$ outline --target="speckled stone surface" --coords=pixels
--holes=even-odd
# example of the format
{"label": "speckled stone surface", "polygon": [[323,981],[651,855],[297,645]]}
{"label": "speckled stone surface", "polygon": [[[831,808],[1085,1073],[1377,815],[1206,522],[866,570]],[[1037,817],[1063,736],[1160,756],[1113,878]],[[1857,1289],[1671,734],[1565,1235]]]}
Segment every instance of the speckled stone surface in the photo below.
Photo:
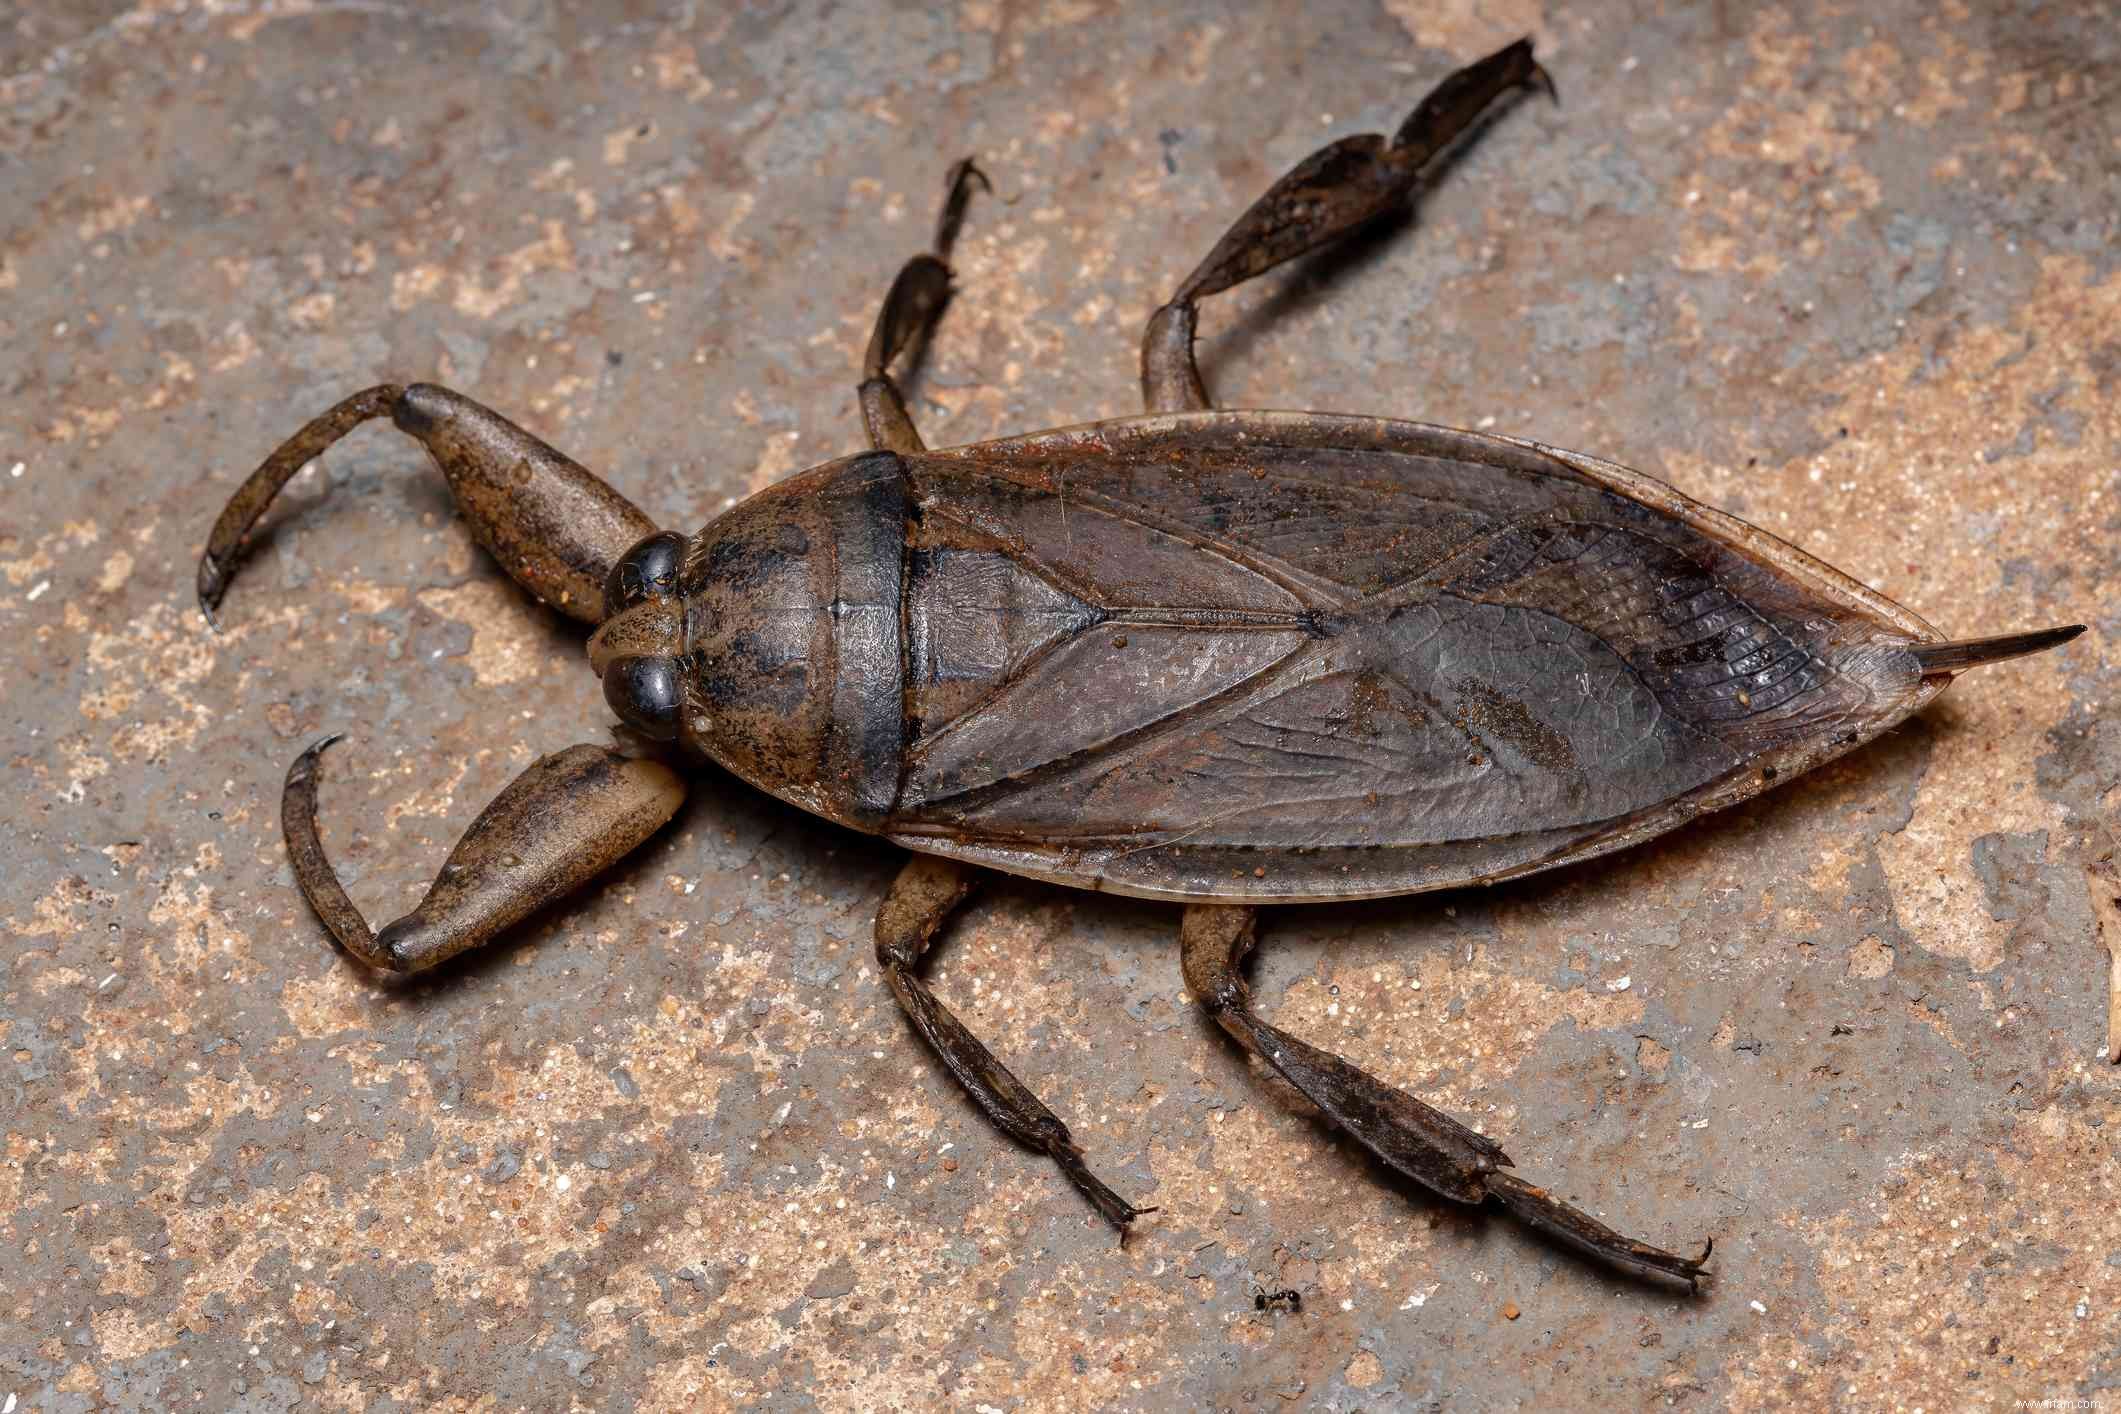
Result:
{"label": "speckled stone surface", "polygon": [[[1242,20],[1213,5],[786,5],[98,1],[0,15],[0,1391],[4,1409],[1736,1408],[2121,1407],[2121,1073],[2104,1063],[2106,940],[2119,937],[2121,586],[2121,12],[2112,4],[1266,4]],[[996,1136],[907,1032],[868,951],[893,851],[710,777],[672,828],[592,895],[429,982],[392,991],[338,957],[292,887],[276,822],[280,773],[307,739],[348,730],[324,773],[325,840],[373,918],[410,903],[475,812],[535,755],[602,735],[608,716],[571,627],[525,601],[471,542],[414,443],[363,430],[289,488],[209,636],[191,602],[192,566],[219,501],[281,435],[349,390],[386,378],[443,380],[520,419],[680,528],[795,469],[861,446],[852,381],[876,304],[898,261],[924,244],[945,165],[976,152],[995,179],[958,248],[959,288],[914,403],[931,442],[953,443],[1135,410],[1135,344],[1146,313],[1273,176],[1329,136],[1391,126],[1445,71],[1523,32],[1535,35],[1566,102],[1518,105],[1453,166],[1407,229],[1212,302],[1203,321],[1206,371],[1226,403],[1392,414],[1531,435],[1633,464],[1790,538],[1964,636],[2082,619],[2093,631],[2061,652],[1971,677],[1891,739],[1675,839],[1493,892],[1271,913],[1255,978],[1269,1015],[1501,1137],[1529,1174],[1653,1241],[1717,1240],[1716,1285],[1696,1301],[1624,1285],[1512,1227],[1397,1185],[1249,1067],[1181,993],[1172,908],[997,880],[937,953],[938,989],[1063,1113],[1114,1186],[1160,1208],[1124,1250],[1053,1169]],[[1255,1311],[1253,1282],[1300,1289],[1301,1313]]]}

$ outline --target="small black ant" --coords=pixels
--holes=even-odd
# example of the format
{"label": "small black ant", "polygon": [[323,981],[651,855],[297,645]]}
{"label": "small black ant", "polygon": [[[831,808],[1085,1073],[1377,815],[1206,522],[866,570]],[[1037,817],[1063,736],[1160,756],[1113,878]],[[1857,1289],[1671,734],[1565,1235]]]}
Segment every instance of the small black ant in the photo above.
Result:
{"label": "small black ant", "polygon": [[1255,1285],[1254,1304],[1257,1311],[1283,1310],[1293,1313],[1300,1313],[1302,1309],[1302,1295],[1296,1288],[1285,1288],[1273,1291]]}

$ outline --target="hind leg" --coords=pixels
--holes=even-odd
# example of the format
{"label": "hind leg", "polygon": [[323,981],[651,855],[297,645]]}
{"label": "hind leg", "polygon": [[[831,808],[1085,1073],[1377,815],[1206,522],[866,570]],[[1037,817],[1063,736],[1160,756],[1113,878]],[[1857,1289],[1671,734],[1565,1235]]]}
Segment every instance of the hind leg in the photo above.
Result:
{"label": "hind leg", "polygon": [[1637,1276],[1681,1283],[1695,1291],[1710,1251],[1690,1260],[1624,1236],[1510,1172],[1512,1162],[1499,1145],[1412,1096],[1373,1077],[1339,1057],[1311,1046],[1257,1017],[1238,965],[1255,940],[1256,909],[1198,904],[1187,909],[1182,924],[1182,961],[1187,987],[1226,1032],[1276,1070],[1327,1115],[1386,1164],[1445,1197],[1473,1205],[1493,1199],[1530,1226],[1618,1270]]}
{"label": "hind leg", "polygon": [[1164,306],[1153,314],[1144,333],[1141,376],[1146,409],[1152,412],[1199,410],[1211,405],[1195,360],[1194,341],[1198,301],[1261,274],[1283,262],[1328,244],[1407,201],[1423,168],[1470,127],[1498,98],[1522,86],[1536,86],[1552,92],[1552,81],[1533,59],[1531,41],[1522,40],[1449,76],[1413,112],[1390,141],[1375,133],[1343,138],[1313,153],[1280,179],[1228,231]]}

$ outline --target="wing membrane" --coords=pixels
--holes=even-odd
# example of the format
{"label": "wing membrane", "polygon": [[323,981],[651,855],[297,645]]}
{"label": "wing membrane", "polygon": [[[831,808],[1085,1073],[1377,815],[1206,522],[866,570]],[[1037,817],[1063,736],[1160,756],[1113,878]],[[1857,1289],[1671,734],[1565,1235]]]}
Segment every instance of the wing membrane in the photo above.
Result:
{"label": "wing membrane", "polygon": [[1405,424],[1304,415],[1213,414],[1132,420],[931,455],[913,467],[917,498],[934,526],[975,528],[991,551],[1051,577],[1097,616],[915,745],[893,829],[908,842],[1005,867],[1149,893],[1249,897],[1335,896],[1437,887],[1534,865],[1666,827],[1706,800],[1874,734],[1926,698],[1908,643],[1935,637],[1925,625],[1781,544],[1629,472],[1515,443]]}

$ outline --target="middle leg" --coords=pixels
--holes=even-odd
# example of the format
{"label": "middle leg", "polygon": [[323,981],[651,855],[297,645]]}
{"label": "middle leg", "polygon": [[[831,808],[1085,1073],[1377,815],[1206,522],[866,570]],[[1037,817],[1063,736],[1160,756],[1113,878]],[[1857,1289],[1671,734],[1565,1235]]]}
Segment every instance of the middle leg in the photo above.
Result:
{"label": "middle leg", "polygon": [[874,449],[918,453],[925,447],[907,412],[904,399],[889,369],[902,354],[916,360],[950,296],[951,272],[947,262],[974,184],[992,190],[986,177],[968,157],[950,169],[932,251],[912,257],[899,271],[880,311],[865,358],[858,402]]}
{"label": "middle leg", "polygon": [[1499,1145],[1410,1095],[1260,1019],[1252,1010],[1251,995],[1239,973],[1239,962],[1253,944],[1257,910],[1245,907],[1198,905],[1187,908],[1182,925],[1182,964],[1187,987],[1227,1033],[1263,1060],[1386,1164],[1445,1197],[1474,1205],[1493,1198],[1526,1224],[1612,1267],[1635,1276],[1678,1282],[1695,1291],[1709,1252],[1690,1260],[1626,1237],[1508,1171],[1513,1163]]}
{"label": "middle leg", "polygon": [[885,980],[914,1026],[992,1123],[1020,1144],[1046,1153],[1124,1238],[1131,1220],[1155,1209],[1130,1204],[1091,1173],[1066,1124],[1001,1063],[933,993],[914,969],[941,925],[973,889],[973,873],[966,866],[935,856],[914,854],[898,876],[879,910],[876,925],[876,955]]}

